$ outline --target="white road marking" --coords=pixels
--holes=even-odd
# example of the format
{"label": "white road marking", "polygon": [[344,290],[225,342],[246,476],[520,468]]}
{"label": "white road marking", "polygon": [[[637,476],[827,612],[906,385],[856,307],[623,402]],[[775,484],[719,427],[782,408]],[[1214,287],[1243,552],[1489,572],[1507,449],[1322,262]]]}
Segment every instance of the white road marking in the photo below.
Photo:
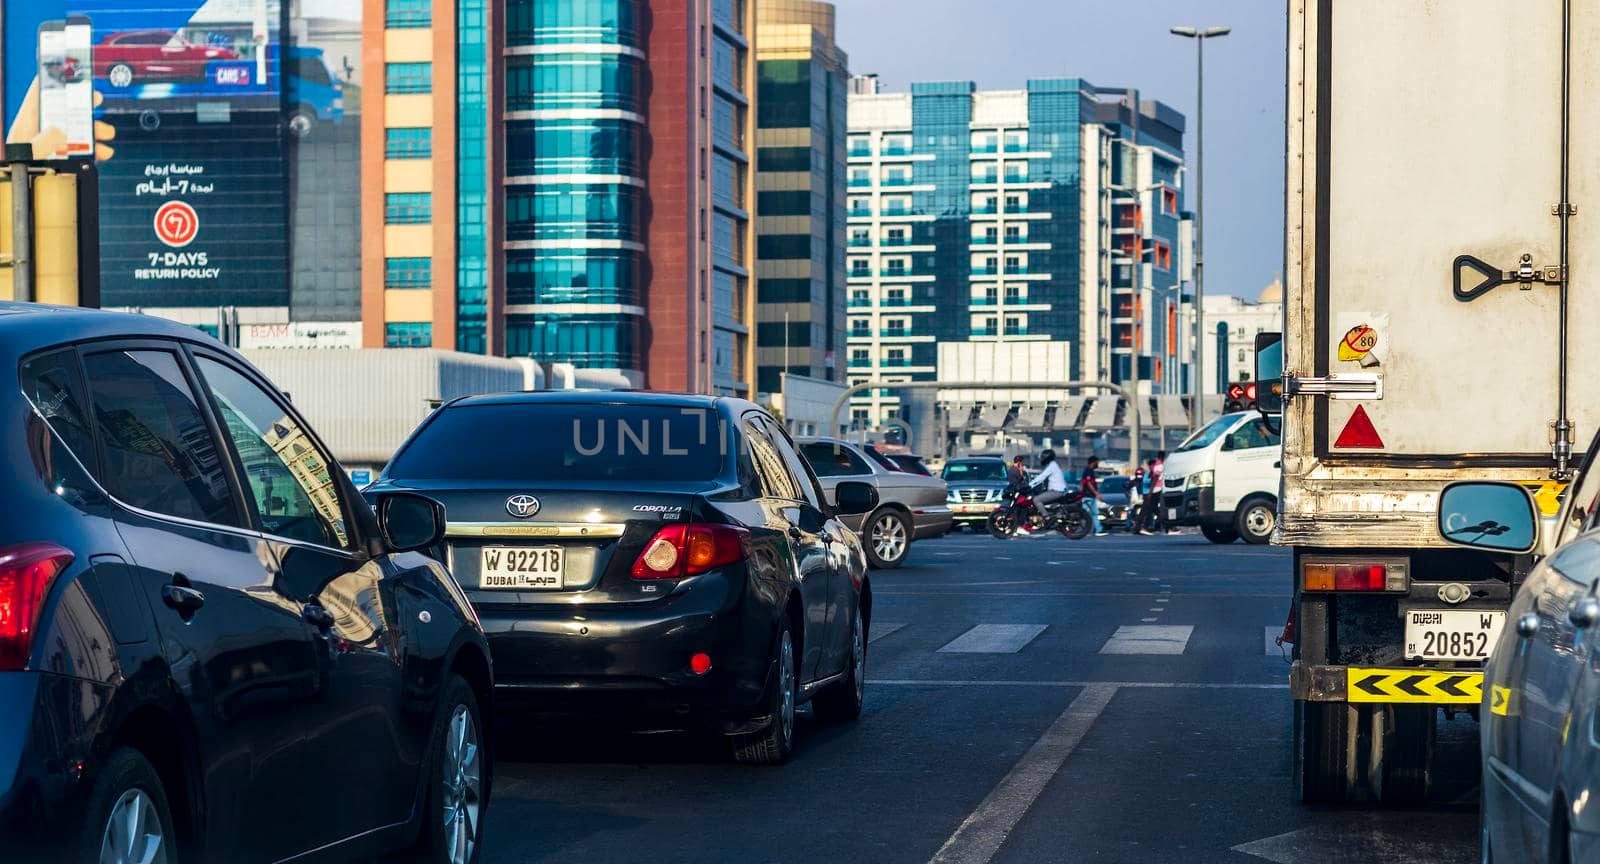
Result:
{"label": "white road marking", "polygon": [[1142,622],[1147,623],[1155,622],[1159,620],[1157,617],[1146,617],[1141,619]]}
{"label": "white road marking", "polygon": [[939,653],[1015,653],[1019,651],[1046,629],[1046,624],[979,624],[939,649]]}
{"label": "white road marking", "polygon": [[1158,598],[1154,601],[1159,604],[1166,603],[1170,602],[1168,598]]}
{"label": "white road marking", "polygon": [[905,627],[906,623],[900,623],[878,622],[874,621],[869,624],[869,644],[874,643],[884,638]]}
{"label": "white road marking", "polygon": [[1147,611],[1154,613],[1160,613],[1166,611],[1165,607],[1161,607],[1152,607]]}
{"label": "white road marking", "polygon": [[1115,695],[1116,685],[1088,685],[1028,750],[971,814],[967,817],[933,857],[929,864],[987,864],[1061,767]]}
{"label": "white road marking", "polygon": [[1001,556],[995,556],[994,560],[1004,561],[1008,561],[1013,560],[1009,557]]}
{"label": "white road marking", "polygon": [[1287,690],[1289,684],[1201,682],[1073,681],[1051,680],[1028,681],[1024,680],[887,679],[869,679],[868,685],[895,686],[965,687],[1036,687],[1067,688],[1088,687],[1101,685],[1119,688],[1183,689]]}
{"label": "white road marking", "polygon": [[1126,575],[1132,576],[1137,575],[1135,571],[1123,571],[1125,576]]}
{"label": "white road marking", "polygon": [[1175,655],[1184,653],[1194,628],[1188,625],[1123,625],[1106,642],[1100,650],[1100,654],[1144,654]]}

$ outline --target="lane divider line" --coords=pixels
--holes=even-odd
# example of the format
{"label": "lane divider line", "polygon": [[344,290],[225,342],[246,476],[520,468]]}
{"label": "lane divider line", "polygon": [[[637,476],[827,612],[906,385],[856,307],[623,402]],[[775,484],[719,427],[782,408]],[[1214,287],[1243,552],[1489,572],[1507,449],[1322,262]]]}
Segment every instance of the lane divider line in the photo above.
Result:
{"label": "lane divider line", "polygon": [[1084,688],[979,805],[959,826],[930,860],[930,864],[988,864],[1017,825],[1111,701],[1118,688],[1110,684],[1093,684]]}

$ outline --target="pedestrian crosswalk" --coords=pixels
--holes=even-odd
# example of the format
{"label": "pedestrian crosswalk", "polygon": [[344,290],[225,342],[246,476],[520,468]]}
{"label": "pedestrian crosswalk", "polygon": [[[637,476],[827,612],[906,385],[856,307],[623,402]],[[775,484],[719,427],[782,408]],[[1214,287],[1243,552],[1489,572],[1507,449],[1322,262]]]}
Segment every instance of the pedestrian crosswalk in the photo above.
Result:
{"label": "pedestrian crosswalk", "polygon": [[[1105,626],[1094,638],[1100,655],[1194,655],[1197,642],[1204,641],[1211,651],[1220,647],[1229,650],[1255,644],[1255,633],[1264,633],[1265,657],[1285,657],[1292,646],[1276,644],[1276,638],[1282,631],[1282,624],[1244,627],[1217,624],[1203,625],[1156,623],[1159,619],[1146,617],[1138,624]],[[956,655],[1017,654],[1038,646],[1053,629],[1065,626],[1031,623],[984,623],[968,625],[953,636],[950,622],[920,623],[873,621],[869,642],[893,647],[914,642],[924,649],[940,654]],[[1080,627],[1065,628],[1066,636],[1086,650],[1092,646],[1081,644],[1084,634]],[[1196,639],[1203,631],[1205,639]]]}

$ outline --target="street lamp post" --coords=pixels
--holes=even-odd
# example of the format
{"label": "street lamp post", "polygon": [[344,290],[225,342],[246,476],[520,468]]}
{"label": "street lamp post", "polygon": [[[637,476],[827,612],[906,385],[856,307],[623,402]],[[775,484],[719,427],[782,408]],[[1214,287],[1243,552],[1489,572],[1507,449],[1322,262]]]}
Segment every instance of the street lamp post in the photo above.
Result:
{"label": "street lamp post", "polygon": [[1196,167],[1196,214],[1194,232],[1195,236],[1194,355],[1191,412],[1191,429],[1198,429],[1202,421],[1204,340],[1203,235],[1203,180],[1204,164],[1203,153],[1204,109],[1203,94],[1204,44],[1207,39],[1225,36],[1231,31],[1227,26],[1215,26],[1202,29],[1186,26],[1173,26],[1170,31],[1176,36],[1194,39],[1197,47]]}

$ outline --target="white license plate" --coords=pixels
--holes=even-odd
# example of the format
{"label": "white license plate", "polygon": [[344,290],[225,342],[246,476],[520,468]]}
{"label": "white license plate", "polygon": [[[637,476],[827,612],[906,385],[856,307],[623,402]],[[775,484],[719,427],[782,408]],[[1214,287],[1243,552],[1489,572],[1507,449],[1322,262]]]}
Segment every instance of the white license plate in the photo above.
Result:
{"label": "white license plate", "polygon": [[1405,611],[1405,658],[1410,659],[1441,660],[1483,660],[1489,657],[1497,641],[1505,619],[1505,611],[1483,610],[1410,609]]}
{"label": "white license plate", "polygon": [[1169,508],[1167,511],[1167,518],[1170,520],[1175,521],[1178,519],[1179,513],[1177,509]]}
{"label": "white license plate", "polygon": [[479,587],[489,589],[559,589],[564,587],[564,549],[553,546],[529,547],[511,547],[491,546],[480,549]]}

